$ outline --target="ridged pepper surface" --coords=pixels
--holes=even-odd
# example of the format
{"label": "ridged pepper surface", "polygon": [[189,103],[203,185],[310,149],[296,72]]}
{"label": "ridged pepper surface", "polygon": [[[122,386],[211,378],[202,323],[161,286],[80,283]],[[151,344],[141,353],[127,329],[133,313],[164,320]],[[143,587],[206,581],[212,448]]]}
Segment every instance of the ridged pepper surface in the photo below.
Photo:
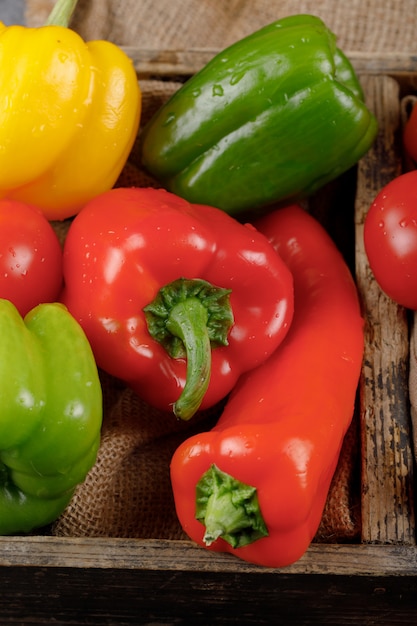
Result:
{"label": "ridged pepper surface", "polygon": [[260,364],[279,346],[289,329],[293,312],[293,283],[291,274],[265,237],[252,227],[243,225],[219,209],[190,203],[162,189],[116,188],[98,196],[84,207],[72,222],[65,242],[63,264],[65,286],[61,299],[84,329],[100,367],[112,375],[125,381],[144,399],[154,406],[172,412],[182,419],[189,419],[200,408],[208,408],[226,396],[242,373]]}
{"label": "ridged pepper surface", "polygon": [[0,196],[37,205],[50,220],[60,220],[76,214],[82,205],[95,195],[112,187],[124,166],[137,133],[141,110],[141,93],[132,62],[118,46],[106,41],[85,42],[75,31],[54,22],[68,3],[58,0],[51,15],[52,22],[36,29],[18,25],[6,26],[0,22],[0,65],[1,71],[0,94]]}
{"label": "ridged pepper surface", "polygon": [[354,165],[373,143],[377,130],[376,119],[364,104],[362,89],[350,62],[336,44],[334,35],[318,17],[307,15],[293,15],[270,24],[234,44],[217,55],[201,70],[189,79],[155,114],[143,130],[141,137],[142,164],[164,187],[194,203],[208,204],[236,214],[291,198],[307,196]]}
{"label": "ridged pepper surface", "polygon": [[12,303],[0,298],[0,331],[2,339],[0,350],[0,534],[4,535],[31,531],[55,520],[68,504],[77,485],[83,481],[95,461],[100,439],[102,415],[102,392],[95,361],[85,334],[63,305],[56,303],[38,305],[22,318]]}

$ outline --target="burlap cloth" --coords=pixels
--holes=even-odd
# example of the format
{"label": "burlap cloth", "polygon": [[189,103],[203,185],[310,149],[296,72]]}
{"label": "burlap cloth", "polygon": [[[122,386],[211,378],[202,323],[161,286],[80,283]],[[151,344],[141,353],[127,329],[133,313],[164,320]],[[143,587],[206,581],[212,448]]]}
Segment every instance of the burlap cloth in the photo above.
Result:
{"label": "burlap cloth", "polygon": [[[318,14],[337,35],[339,46],[346,51],[361,51],[379,54],[414,51],[417,16],[417,3],[413,0],[352,0],[345,2],[326,0],[282,1],[262,0],[80,0],[71,24],[85,39],[106,38],[120,45],[162,49],[213,48],[224,47],[265,24],[286,15],[304,12]],[[210,428],[221,411],[220,407],[194,418],[189,424],[180,423],[170,414],[161,414],[145,404],[120,382],[102,373],[105,409],[101,446],[96,464],[62,516],[49,531],[59,536],[105,536],[178,539],[185,537],[176,518],[169,476],[169,460],[178,444],[196,430]],[[360,536],[360,503],[357,420],[354,420],[345,440],[316,541],[339,542],[355,540]],[[145,81],[141,84],[143,95],[143,122],[180,85],[161,81]],[[42,24],[54,4],[53,0],[26,0],[26,22],[30,27]],[[137,165],[135,158],[130,159],[117,185],[145,185],[154,183]]]}
{"label": "burlap cloth", "polygon": [[[354,51],[358,50],[381,54],[389,52],[415,52],[415,38],[417,14],[417,3],[413,0],[350,0],[346,2],[339,0],[79,0],[72,26],[86,38],[107,38],[121,45],[132,45],[141,48],[162,48],[221,47],[227,45],[267,23],[286,15],[305,12],[319,15],[337,35],[340,47],[345,50]],[[26,19],[28,25],[38,25],[44,22],[55,0],[27,0]]]}

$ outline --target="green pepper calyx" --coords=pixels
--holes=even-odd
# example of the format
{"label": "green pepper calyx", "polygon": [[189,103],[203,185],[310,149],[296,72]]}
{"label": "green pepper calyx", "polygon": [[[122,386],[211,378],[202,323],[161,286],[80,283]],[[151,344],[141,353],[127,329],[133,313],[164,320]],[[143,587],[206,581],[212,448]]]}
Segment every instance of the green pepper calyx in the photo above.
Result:
{"label": "green pepper calyx", "polygon": [[228,345],[228,334],[234,322],[233,312],[230,303],[231,290],[215,286],[205,280],[180,278],[161,288],[154,300],[143,309],[144,311],[150,335],[163,346],[172,358],[186,358],[187,362],[186,382],[182,393],[174,405],[174,414],[184,420],[190,419],[199,408],[210,381],[211,365],[211,350],[216,347]]}
{"label": "green pepper calyx", "polygon": [[210,546],[216,539],[221,538],[227,542],[234,548],[242,547],[268,535],[267,529],[260,510],[256,488],[239,481],[232,476],[220,470],[214,463],[200,479],[196,487],[196,519],[202,522],[206,528],[204,539],[205,545]]}

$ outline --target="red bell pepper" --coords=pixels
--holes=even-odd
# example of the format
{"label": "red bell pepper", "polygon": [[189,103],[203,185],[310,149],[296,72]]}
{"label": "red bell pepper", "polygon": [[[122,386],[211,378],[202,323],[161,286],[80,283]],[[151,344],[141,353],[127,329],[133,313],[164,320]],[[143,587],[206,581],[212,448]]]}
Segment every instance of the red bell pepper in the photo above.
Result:
{"label": "red bell pepper", "polygon": [[293,283],[291,273],[265,237],[251,226],[243,225],[219,209],[192,204],[164,190],[131,188],[117,188],[98,196],[86,205],[71,224],[65,243],[63,265],[65,288],[61,299],[85,330],[100,368],[125,381],[147,402],[163,410],[173,410],[181,419],[189,419],[198,409],[212,406],[227,395],[241,374],[263,362],[281,343],[292,321],[293,309]]}
{"label": "red bell pepper", "polygon": [[322,226],[300,207],[292,206],[275,211],[256,222],[256,226],[266,234],[294,275],[295,313],[290,330],[279,349],[263,364],[242,376],[235,387],[216,426],[212,430],[188,438],[176,451],[171,462],[171,479],[179,521],[191,539],[210,550],[230,552],[244,560],[265,566],[282,567],[298,560],[307,549],[318,528],[344,436],[353,417],[356,392],[363,354],[363,324],[356,288],[351,274],[342,256]]}

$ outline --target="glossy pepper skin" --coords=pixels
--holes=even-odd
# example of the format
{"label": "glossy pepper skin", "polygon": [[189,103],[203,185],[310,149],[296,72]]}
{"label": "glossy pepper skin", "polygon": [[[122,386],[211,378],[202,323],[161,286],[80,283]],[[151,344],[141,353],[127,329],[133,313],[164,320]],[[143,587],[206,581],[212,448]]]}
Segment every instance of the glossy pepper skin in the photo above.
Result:
{"label": "glossy pepper skin", "polygon": [[0,196],[33,204],[40,207],[49,220],[61,220],[76,214],[89,199],[113,186],[127,159],[137,133],[141,110],[141,95],[135,71],[131,61],[119,47],[107,41],[84,42],[78,34],[66,27],[54,24],[33,28],[16,25],[6,26],[0,22],[0,64],[2,79],[0,85],[0,109],[1,113],[0,136]]}
{"label": "glossy pepper skin", "polygon": [[62,287],[62,250],[58,237],[51,224],[37,207],[19,202],[0,198],[0,297],[11,301],[23,316],[39,303],[52,302],[58,300]]}
{"label": "glossy pepper skin", "polygon": [[[84,207],[71,224],[65,243],[63,260],[64,286],[62,300],[83,328],[90,342],[99,367],[126,382],[147,402],[163,410],[173,411],[183,419],[189,419],[198,408],[208,408],[226,396],[242,373],[264,361],[282,341],[291,323],[293,310],[292,276],[265,237],[250,226],[243,225],[219,209],[190,203],[162,189],[116,188],[97,197]],[[204,318],[204,308],[212,304],[210,286],[219,288],[232,308],[223,315],[223,302],[213,305],[212,326],[207,324],[208,331],[216,332],[226,320],[226,334],[198,361],[197,382],[200,378],[200,366],[206,370],[207,359],[211,359],[208,385],[194,407],[194,391],[199,394],[201,388],[194,389],[189,404],[178,409],[178,401],[189,379],[188,352],[183,351],[184,344],[197,344],[206,325],[194,311],[180,313],[193,331],[185,342],[170,319],[165,321],[165,302],[169,311],[179,310],[171,304],[182,303],[184,290],[184,279],[191,282],[191,298],[184,301],[196,304]],[[173,352],[165,349],[164,340],[150,334],[147,316],[152,313],[169,330],[168,339],[174,341]]]}
{"label": "glossy pepper skin", "polygon": [[232,214],[238,214],[284,200],[310,194],[354,165],[369,148],[375,137],[377,129],[376,119],[364,104],[361,87],[349,61],[335,45],[335,37],[319,18],[309,15],[294,15],[275,22],[239,41],[216,56],[199,72],[189,79],[153,117],[142,132],[142,162],[152,175],[171,191],[193,202],[216,206]]}
{"label": "glossy pepper skin", "polygon": [[344,436],[352,418],[363,353],[363,322],[354,281],[341,255],[321,225],[300,207],[293,205],[271,213],[255,224],[268,238],[293,273],[295,294],[293,323],[283,343],[266,362],[239,379],[217,424],[212,431],[195,435],[179,446],[172,459],[171,478],[179,520],[191,539],[211,550],[230,552],[244,560],[269,567],[283,567],[299,559],[307,549],[317,530]]}
{"label": "glossy pepper skin", "polygon": [[1,407],[0,414],[0,535],[27,532],[50,523],[58,517],[67,505],[77,484],[83,481],[87,473],[94,463],[99,444],[102,415],[102,394],[95,361],[87,340],[81,328],[64,307],[57,303],[38,305],[22,318],[12,303],[0,298],[0,331],[2,336],[0,362]]}

